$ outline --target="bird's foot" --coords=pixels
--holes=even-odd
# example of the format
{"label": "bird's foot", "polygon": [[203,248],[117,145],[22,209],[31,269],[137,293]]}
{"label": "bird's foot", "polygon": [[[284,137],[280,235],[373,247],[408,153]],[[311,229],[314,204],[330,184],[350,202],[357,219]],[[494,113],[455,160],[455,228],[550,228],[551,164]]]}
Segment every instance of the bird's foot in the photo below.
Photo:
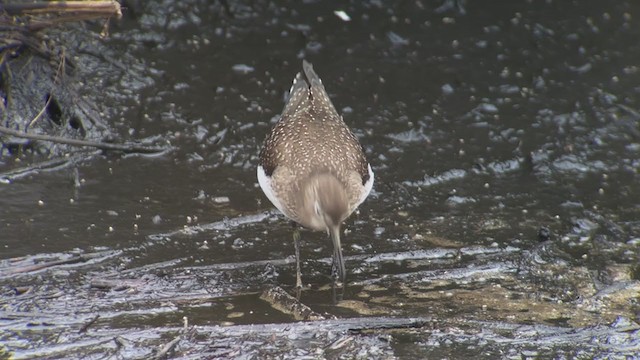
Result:
{"label": "bird's foot", "polygon": [[332,283],[332,301],[334,305],[339,303],[339,302],[343,300],[344,294],[344,290],[345,288],[343,283],[336,280],[336,278],[333,278]]}
{"label": "bird's foot", "polygon": [[296,270],[296,297],[298,301],[300,298],[302,287],[303,287],[301,277],[300,251],[300,231],[296,228],[293,233],[293,237],[295,250]]}
{"label": "bird's foot", "polygon": [[332,282],[334,286],[343,287],[344,285],[344,278],[341,277],[340,274],[338,261],[334,255],[332,262],[331,274]]}

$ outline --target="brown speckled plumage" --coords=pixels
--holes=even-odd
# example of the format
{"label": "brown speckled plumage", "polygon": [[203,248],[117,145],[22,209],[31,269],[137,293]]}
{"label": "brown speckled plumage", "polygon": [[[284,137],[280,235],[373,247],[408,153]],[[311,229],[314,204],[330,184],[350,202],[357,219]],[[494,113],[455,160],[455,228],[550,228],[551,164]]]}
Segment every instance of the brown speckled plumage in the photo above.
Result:
{"label": "brown speckled plumage", "polygon": [[[283,189],[276,194],[282,194],[286,187],[295,187],[296,183],[314,173],[328,171],[334,174],[346,187],[354,187],[352,175],[354,170],[359,177],[360,187],[369,180],[368,164],[359,141],[346,125],[328,97],[324,87],[310,64],[305,61],[303,67],[308,83],[300,72],[297,76],[291,91],[290,98],[279,120],[267,137],[260,153],[260,163],[268,176],[272,176],[279,167],[284,166],[287,170],[287,184],[281,184]],[[357,188],[352,191],[348,191],[350,208],[356,204],[361,192]],[[297,221],[293,208],[288,210],[285,215]],[[291,204],[294,202],[285,200],[282,205]]]}
{"label": "brown speckled plumage", "polygon": [[278,122],[267,136],[259,157],[260,166],[258,172],[260,181],[260,171],[265,171],[260,185],[271,200],[287,217],[307,227],[317,230],[325,230],[329,233],[336,232],[332,237],[339,250],[339,227],[342,221],[348,217],[366,197],[371,188],[373,176],[360,144],[336,110],[328,96],[321,81],[308,62],[303,61],[304,74],[298,73],[291,88],[290,97]]}

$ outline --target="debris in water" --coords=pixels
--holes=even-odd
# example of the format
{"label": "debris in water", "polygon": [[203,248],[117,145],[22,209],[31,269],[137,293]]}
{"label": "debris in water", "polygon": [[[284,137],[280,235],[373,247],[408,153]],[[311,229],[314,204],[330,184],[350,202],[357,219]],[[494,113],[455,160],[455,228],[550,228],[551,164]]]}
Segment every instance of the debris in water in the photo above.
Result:
{"label": "debris in water", "polygon": [[352,21],[351,20],[350,16],[344,11],[342,10],[335,10],[334,13],[337,17],[346,22]]}
{"label": "debris in water", "polygon": [[232,68],[234,72],[241,74],[247,74],[254,71],[255,70],[254,67],[244,64],[237,64],[232,67]]}

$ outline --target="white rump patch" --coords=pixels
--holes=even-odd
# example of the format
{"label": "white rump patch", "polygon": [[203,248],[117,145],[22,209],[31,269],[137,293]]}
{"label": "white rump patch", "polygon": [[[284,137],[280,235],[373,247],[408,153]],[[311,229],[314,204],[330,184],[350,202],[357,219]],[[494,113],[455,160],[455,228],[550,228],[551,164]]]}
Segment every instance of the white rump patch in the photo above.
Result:
{"label": "white rump patch", "polygon": [[364,184],[359,201],[356,206],[356,208],[367,198],[371,191],[373,186],[374,180],[374,174],[371,168],[370,163],[368,166],[368,171],[369,177],[368,181]]}
{"label": "white rump patch", "polygon": [[272,180],[270,176],[267,176],[262,166],[258,166],[257,171],[257,176],[259,184],[261,188],[267,197],[277,209],[281,211],[284,215],[284,209],[282,205],[278,199],[273,189],[272,184]]}

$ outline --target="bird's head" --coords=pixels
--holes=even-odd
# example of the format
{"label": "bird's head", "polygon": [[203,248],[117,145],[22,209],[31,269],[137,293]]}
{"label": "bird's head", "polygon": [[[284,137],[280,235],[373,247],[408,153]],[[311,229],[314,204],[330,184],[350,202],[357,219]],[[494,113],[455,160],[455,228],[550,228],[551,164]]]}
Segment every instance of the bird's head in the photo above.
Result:
{"label": "bird's head", "polygon": [[338,275],[343,281],[345,276],[345,266],[341,250],[340,229],[341,223],[350,215],[348,198],[345,186],[332,174],[324,171],[323,173],[315,174],[304,181],[298,194],[298,214],[299,220],[303,225],[316,230],[323,230],[328,233],[332,241],[334,248],[334,260],[338,266]]}
{"label": "bird's head", "polygon": [[330,234],[333,228],[339,229],[341,223],[345,220],[349,213],[349,209],[348,198],[345,187],[335,176],[330,173],[326,172],[312,175],[301,184],[301,190],[298,197],[298,214],[303,225],[316,230],[323,230]]}

